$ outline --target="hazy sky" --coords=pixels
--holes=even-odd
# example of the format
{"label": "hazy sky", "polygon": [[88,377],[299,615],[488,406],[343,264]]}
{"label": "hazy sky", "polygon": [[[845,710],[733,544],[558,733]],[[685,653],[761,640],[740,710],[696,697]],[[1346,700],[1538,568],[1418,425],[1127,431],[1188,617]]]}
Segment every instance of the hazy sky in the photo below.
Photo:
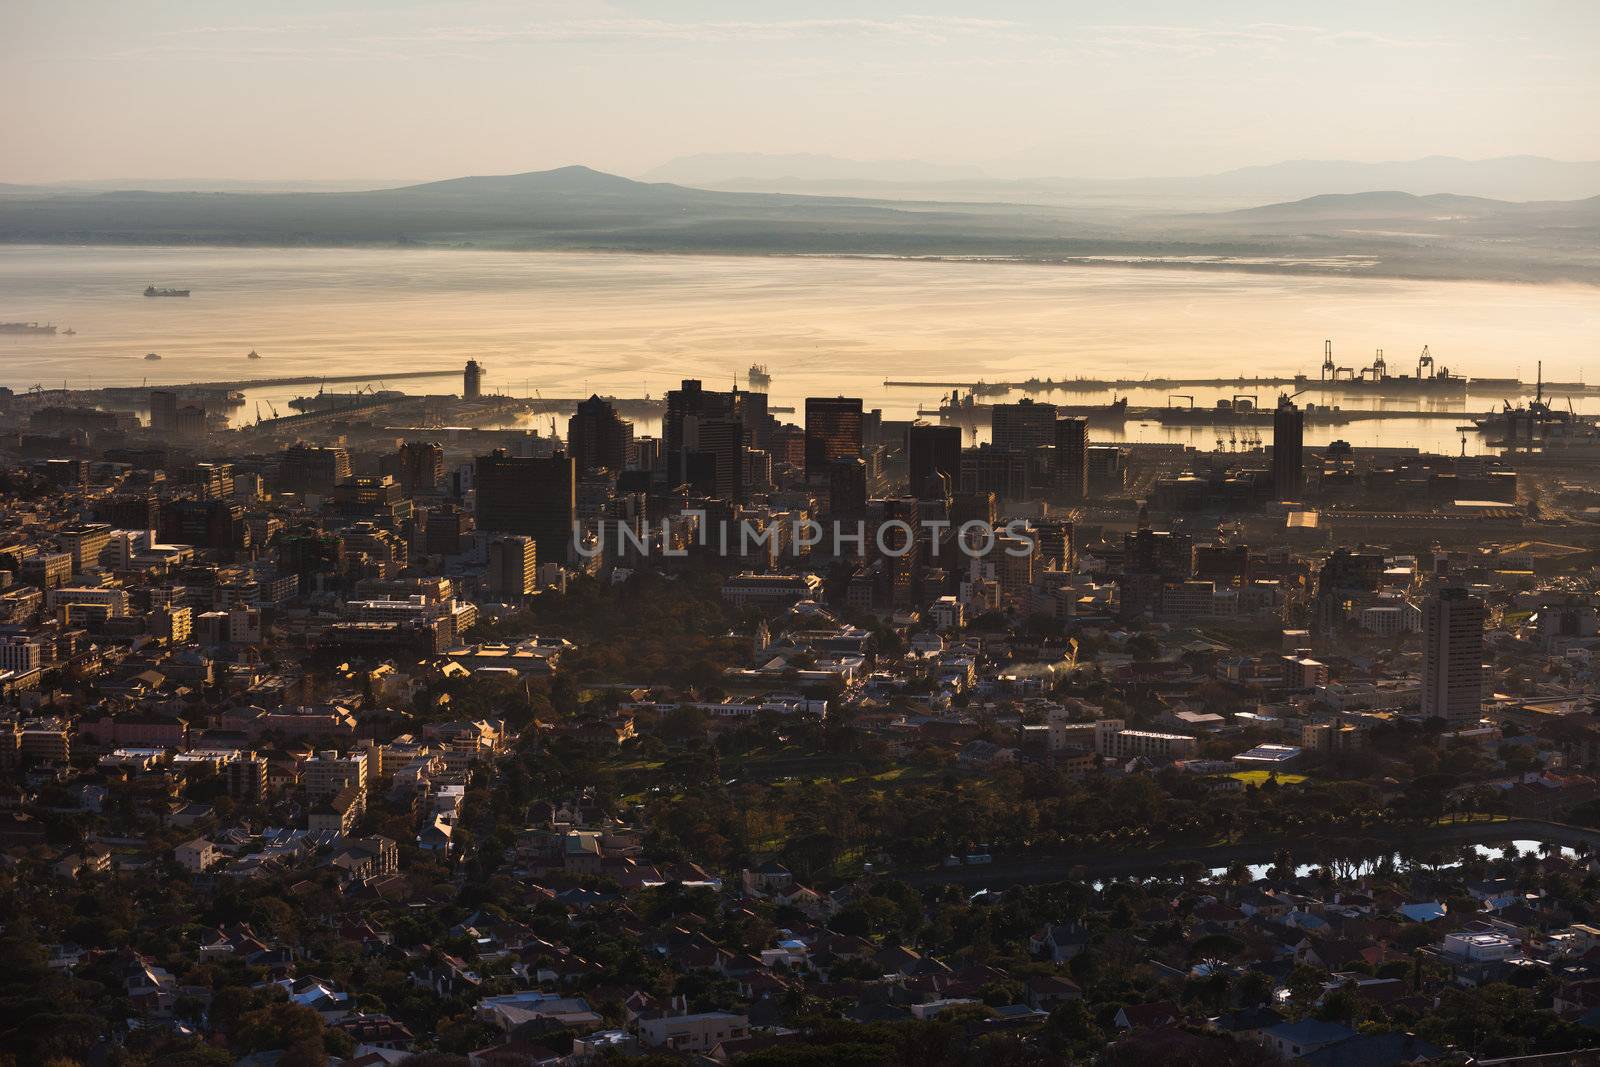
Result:
{"label": "hazy sky", "polygon": [[1397,159],[1437,153],[1476,157],[1526,153],[1569,159],[1600,159],[1600,3],[1595,0],[1217,0],[1089,2],[1070,0],[848,0],[526,0],[518,2],[410,3],[399,0],[202,0],[0,0],[0,182],[119,177],[302,178],[422,178],[531,170],[577,162],[634,175],[677,155],[730,150],[977,163],[996,176],[1192,174],[1289,158]]}

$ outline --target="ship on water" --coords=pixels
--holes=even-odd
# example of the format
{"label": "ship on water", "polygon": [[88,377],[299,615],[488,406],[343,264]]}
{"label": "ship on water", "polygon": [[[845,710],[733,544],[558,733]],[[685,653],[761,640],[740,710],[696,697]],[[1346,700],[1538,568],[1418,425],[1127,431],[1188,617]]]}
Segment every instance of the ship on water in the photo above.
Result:
{"label": "ship on water", "polygon": [[765,389],[771,385],[771,376],[765,364],[752,364],[747,371],[747,384],[752,390],[759,389]]}
{"label": "ship on water", "polygon": [[[0,334],[47,335],[53,335],[57,333],[57,327],[52,324],[41,324],[37,322],[5,322],[0,324]],[[68,334],[74,332],[69,330]]]}
{"label": "ship on water", "polygon": [[[940,399],[940,404],[936,409],[919,408],[918,416],[938,415],[942,422],[975,422],[979,415],[992,417],[993,404],[977,401],[979,392],[973,388],[963,395],[958,388]],[[1084,417],[1091,425],[1106,426],[1122,426],[1128,419],[1128,397],[1114,397],[1110,403],[1101,405],[1076,404],[1054,405],[1057,416]]]}
{"label": "ship on water", "polygon": [[150,352],[143,357],[147,361],[158,361],[163,358],[158,353]]}
{"label": "ship on water", "polygon": [[143,295],[148,298],[159,297],[177,297],[186,298],[191,296],[191,289],[159,288],[152,285],[146,288]]}
{"label": "ship on water", "polygon": [[397,400],[407,395],[402,391],[361,389],[353,392],[344,392],[320,390],[317,394],[295,398],[288,401],[288,407],[301,412],[324,412],[358,408],[377,402]]}
{"label": "ship on water", "polygon": [[1296,392],[1315,391],[1385,397],[1464,398],[1468,390],[1467,378],[1453,374],[1444,366],[1436,366],[1428,346],[1424,346],[1418,359],[1415,376],[1404,374],[1390,375],[1382,349],[1377,350],[1372,365],[1360,368],[1336,366],[1331,341],[1325,341],[1324,358],[1319,379],[1313,380],[1303,375],[1296,375],[1294,382]]}
{"label": "ship on water", "polygon": [[263,358],[253,349],[248,352],[246,358],[249,360],[258,360]]}
{"label": "ship on water", "polygon": [[1568,397],[1566,411],[1554,407],[1546,400],[1546,392],[1569,392],[1573,383],[1546,384],[1542,379],[1542,360],[1538,367],[1535,397],[1529,404],[1513,406],[1509,400],[1502,401],[1502,410],[1472,421],[1478,432],[1492,437],[1491,445],[1508,448],[1563,447],[1576,442],[1591,448],[1600,430],[1594,417],[1576,414]]}

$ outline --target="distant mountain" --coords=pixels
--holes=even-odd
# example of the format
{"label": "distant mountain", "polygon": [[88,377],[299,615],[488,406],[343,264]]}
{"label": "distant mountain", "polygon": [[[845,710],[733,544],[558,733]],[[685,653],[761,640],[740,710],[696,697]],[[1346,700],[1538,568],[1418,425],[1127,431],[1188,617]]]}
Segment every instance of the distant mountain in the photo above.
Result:
{"label": "distant mountain", "polygon": [[955,168],[910,163],[904,171],[889,163],[872,163],[811,156],[765,156],[732,154],[690,157],[667,164],[646,176],[723,190],[971,202],[991,201],[1047,204],[1116,212],[1167,211],[1210,211],[1331,194],[1395,190],[1421,195],[1448,193],[1514,201],[1579,199],[1600,194],[1600,162],[1566,162],[1528,155],[1476,161],[1439,156],[1407,161],[1377,162],[1296,160],[1201,175],[1107,179],[1064,176],[1001,180],[976,173],[950,174]]}
{"label": "distant mountain", "polygon": [[647,183],[577,165],[548,170],[507,175],[463,177],[401,187],[386,191],[399,197],[441,195],[479,198],[492,197],[540,197],[553,194],[625,197],[651,197],[667,191],[686,192],[680,187],[659,183]]}
{"label": "distant mountain", "polygon": [[1412,221],[1457,219],[1463,217],[1489,217],[1504,214],[1521,206],[1504,200],[1444,193],[1421,195],[1398,191],[1372,191],[1359,193],[1322,194],[1290,202],[1272,204],[1222,213],[1222,217],[1242,221],[1289,221],[1367,219],[1400,219]]}
{"label": "distant mountain", "polygon": [[1477,160],[1438,156],[1405,161],[1375,162],[1298,160],[1241,168],[1213,175],[1193,178],[1157,179],[1153,184],[1168,184],[1192,191],[1212,191],[1292,200],[1321,194],[1362,193],[1371,190],[1397,190],[1420,195],[1446,193],[1515,201],[1580,199],[1600,194],[1600,161],[1570,162],[1532,156],[1515,156]]}
{"label": "distant mountain", "polygon": [[[576,166],[520,174],[464,177],[397,188],[355,192],[180,192],[141,190],[0,195],[0,243],[429,247],[978,258],[1268,272],[1493,278],[1523,281],[1600,281],[1600,200],[1517,203],[1451,193],[1420,196],[1405,191],[1330,194],[1218,214],[1174,214],[1178,196],[1105,194],[1041,203],[863,198],[717,190],[637,180]],[[1012,183],[1009,190],[1026,195],[1040,189],[1037,183]],[[978,183],[929,183],[971,189]]]}
{"label": "distant mountain", "polygon": [[732,183],[767,183],[789,179],[800,183],[823,182],[858,182],[919,183],[982,179],[985,173],[978,166],[937,164],[918,160],[855,160],[826,155],[808,154],[710,153],[675,158],[647,172],[643,177],[674,181],[725,186]]}
{"label": "distant mountain", "polygon": [[1580,200],[1516,202],[1455,194],[1418,195],[1399,191],[1371,191],[1351,194],[1323,194],[1293,201],[1215,214],[1204,218],[1240,223],[1353,223],[1383,221],[1400,221],[1423,224],[1458,224],[1500,219],[1512,224],[1591,224],[1600,218],[1600,196]]}
{"label": "distant mountain", "polygon": [[1035,234],[1039,228],[1026,209],[705,190],[661,182],[641,182],[579,166],[523,174],[465,177],[370,192],[242,193],[122,191],[93,194],[57,192],[0,197],[0,240],[100,243],[271,244],[447,244],[507,247],[612,247],[784,251],[853,251],[914,247],[924,251],[942,238],[958,249],[976,236]]}

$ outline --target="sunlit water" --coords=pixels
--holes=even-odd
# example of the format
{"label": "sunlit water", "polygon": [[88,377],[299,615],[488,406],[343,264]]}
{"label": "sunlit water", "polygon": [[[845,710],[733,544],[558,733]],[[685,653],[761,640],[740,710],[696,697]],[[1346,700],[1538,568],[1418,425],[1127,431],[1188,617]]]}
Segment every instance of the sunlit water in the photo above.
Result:
{"label": "sunlit water", "polygon": [[[474,357],[488,367],[488,387],[513,394],[659,396],[687,376],[724,389],[756,362],[770,366],[774,405],[800,405],[808,394],[856,394],[894,419],[937,405],[940,389],[885,389],[884,378],[950,381],[1318,373],[1324,338],[1334,338],[1339,363],[1360,367],[1384,347],[1392,372],[1410,371],[1423,344],[1457,374],[1532,378],[1541,358],[1547,379],[1574,380],[1599,366],[1600,288],[1301,277],[1130,268],[849,259],[443,251],[57,247],[0,246],[0,320],[50,320],[76,336],[0,337],[0,382],[11,387],[151,384],[295,375],[370,375],[375,384],[396,371],[455,367]],[[1461,418],[1358,423],[1307,430],[1308,440],[1458,449]],[[1217,430],[1128,423],[1124,437],[1214,446]],[[390,383],[411,392],[456,391],[458,382],[421,380]],[[193,288],[191,299],[146,299],[147,284]],[[311,390],[287,386],[249,394],[278,403]],[[1166,391],[1138,390],[1134,404],[1167,404]],[[1487,410],[1498,398],[1473,395],[1462,415]],[[1057,393],[1041,398],[1080,404],[1109,398]],[[1209,405],[1228,391],[1197,390],[1195,403]]]}

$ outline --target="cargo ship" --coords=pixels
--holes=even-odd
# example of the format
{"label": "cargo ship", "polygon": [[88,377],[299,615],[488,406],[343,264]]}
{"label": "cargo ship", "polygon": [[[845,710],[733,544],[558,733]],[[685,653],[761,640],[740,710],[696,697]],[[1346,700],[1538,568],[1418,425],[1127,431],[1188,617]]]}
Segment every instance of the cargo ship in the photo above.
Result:
{"label": "cargo ship", "polygon": [[1325,341],[1324,358],[1319,379],[1313,380],[1304,375],[1295,375],[1294,384],[1297,392],[1318,391],[1354,395],[1392,397],[1464,398],[1468,390],[1468,379],[1452,373],[1444,366],[1436,366],[1428,347],[1424,346],[1418,360],[1415,374],[1390,375],[1382,349],[1377,350],[1372,365],[1359,368],[1336,366],[1331,341]]}
{"label": "cargo ship", "polygon": [[[941,399],[939,407],[934,409],[919,408],[918,416],[937,416],[944,422],[976,422],[979,415],[991,417],[994,405],[977,401],[975,390],[964,394],[956,390]],[[1058,417],[1085,417],[1092,426],[1122,426],[1128,419],[1128,398],[1115,396],[1110,403],[1102,405],[1053,405]]]}
{"label": "cargo ship", "polygon": [[159,297],[177,297],[186,298],[191,296],[191,289],[161,288],[153,286],[147,286],[143,295],[148,298]]}
{"label": "cargo ship", "polygon": [[376,401],[390,401],[402,398],[406,395],[403,391],[393,390],[343,392],[321,391],[314,395],[295,398],[288,402],[288,407],[301,412],[320,412],[359,408]]}
{"label": "cargo ship", "polygon": [[53,335],[57,333],[57,327],[52,324],[42,324],[35,322],[6,322],[0,324],[0,334]]}
{"label": "cargo ship", "polygon": [[772,378],[765,364],[752,364],[747,372],[747,383],[749,388],[753,390],[760,389],[765,389],[770,386]]}

